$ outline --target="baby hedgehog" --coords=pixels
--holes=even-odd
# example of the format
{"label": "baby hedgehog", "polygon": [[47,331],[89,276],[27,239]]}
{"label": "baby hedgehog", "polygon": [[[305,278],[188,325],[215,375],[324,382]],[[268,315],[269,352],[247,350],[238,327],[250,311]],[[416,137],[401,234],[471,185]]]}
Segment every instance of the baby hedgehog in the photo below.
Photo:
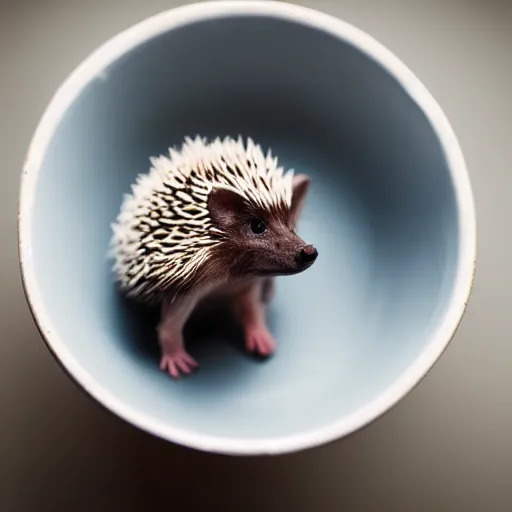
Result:
{"label": "baby hedgehog", "polygon": [[132,187],[132,194],[125,195],[118,218],[112,227],[111,255],[114,260],[114,270],[121,289],[127,296],[142,302],[157,304],[161,307],[161,318],[157,329],[161,355],[160,367],[174,378],[190,373],[198,364],[184,349],[182,330],[192,311],[206,300],[230,299],[245,331],[246,350],[267,357],[275,351],[275,343],[266,325],[265,306],[272,297],[274,276],[298,274],[310,267],[318,256],[317,250],[303,241],[296,233],[295,227],[309,187],[309,178],[305,175],[284,172],[270,152],[266,155],[252,140],[217,139],[211,142],[198,138],[186,138],[180,152],[170,148],[169,155],[151,159],[152,166],[148,174],[140,175]]}

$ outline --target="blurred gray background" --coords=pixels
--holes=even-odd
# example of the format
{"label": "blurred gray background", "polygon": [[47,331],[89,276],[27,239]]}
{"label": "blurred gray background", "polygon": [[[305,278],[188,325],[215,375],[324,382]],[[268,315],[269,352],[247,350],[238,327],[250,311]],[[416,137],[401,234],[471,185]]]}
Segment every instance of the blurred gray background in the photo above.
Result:
{"label": "blurred gray background", "polygon": [[402,1],[398,0],[304,0],[300,3],[340,16],[382,41],[416,73],[444,108],[462,144],[474,187],[479,231],[479,257],[474,291],[464,321],[450,347],[425,380],[393,410],[372,425],[342,441],[323,448],[278,458],[240,459],[208,455],[169,445],[137,430],[101,409],[77,388],[54,361],[37,334],[23,296],[18,269],[16,219],[19,178],[26,148],[38,121],[56,88],[82,59],[111,36],[150,15],[185,2],[166,0],[0,0],[0,226],[1,230],[0,291],[2,297],[0,355],[0,511],[92,511],[193,510],[278,511],[455,511],[510,512],[512,508],[512,269],[512,3],[507,1],[473,0]]}

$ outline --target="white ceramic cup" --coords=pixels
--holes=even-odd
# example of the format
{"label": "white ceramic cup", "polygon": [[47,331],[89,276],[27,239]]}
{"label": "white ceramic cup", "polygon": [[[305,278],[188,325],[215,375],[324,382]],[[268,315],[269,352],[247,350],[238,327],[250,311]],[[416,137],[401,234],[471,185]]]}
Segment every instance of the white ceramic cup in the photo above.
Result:
{"label": "white ceramic cup", "polygon": [[[475,213],[469,179],[459,145],[442,110],[418,79],[390,52],[370,36],[340,20],[304,7],[275,2],[225,1],[184,6],[147,19],[110,40],[80,64],[54,95],[34,135],[23,171],[19,219],[20,257],[24,284],[31,310],[47,345],[69,375],[97,401],[128,422],[164,439],[202,450],[234,454],[276,454],[304,449],[336,440],[364,426],[391,408],[422,379],[449,343],[463,315],[472,285],[475,262]],[[209,327],[189,335],[187,343],[202,367],[198,373],[177,383],[159,369],[153,319],[126,305],[117,294],[106,255],[112,220],[136,175],[149,169],[149,158],[195,134],[211,137],[243,134],[272,149],[285,166],[311,175],[313,182],[299,230],[319,249],[320,257],[313,267],[301,275],[279,279],[269,323],[279,346],[275,357],[260,365],[237,348],[237,336]]]}

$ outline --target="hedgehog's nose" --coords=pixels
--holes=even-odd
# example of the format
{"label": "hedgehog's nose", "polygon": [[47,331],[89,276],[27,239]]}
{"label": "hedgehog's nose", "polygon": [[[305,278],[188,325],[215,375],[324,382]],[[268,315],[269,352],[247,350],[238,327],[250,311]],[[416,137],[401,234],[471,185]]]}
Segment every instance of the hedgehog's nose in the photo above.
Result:
{"label": "hedgehog's nose", "polygon": [[300,255],[301,259],[304,263],[311,263],[315,261],[317,259],[318,253],[317,249],[311,245],[306,245],[306,246],[302,248]]}

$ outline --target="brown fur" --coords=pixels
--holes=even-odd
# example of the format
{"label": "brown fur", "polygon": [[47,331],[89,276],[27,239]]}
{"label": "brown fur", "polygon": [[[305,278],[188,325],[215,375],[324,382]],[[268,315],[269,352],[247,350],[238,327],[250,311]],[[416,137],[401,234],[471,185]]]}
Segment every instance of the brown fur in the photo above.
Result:
{"label": "brown fur", "polygon": [[[271,278],[275,276],[296,274],[311,266],[301,261],[299,252],[306,244],[296,233],[296,224],[306,196],[310,180],[305,175],[297,175],[294,180],[292,204],[290,208],[280,207],[267,211],[249,204],[235,193],[227,190],[215,190],[210,193],[208,205],[212,222],[224,232],[223,242],[213,249],[210,259],[194,274],[187,287],[179,290],[180,293],[189,293],[205,286],[215,288],[225,283],[233,281],[239,282],[257,278]],[[263,234],[253,234],[250,221],[255,218],[260,219],[267,225]]]}

